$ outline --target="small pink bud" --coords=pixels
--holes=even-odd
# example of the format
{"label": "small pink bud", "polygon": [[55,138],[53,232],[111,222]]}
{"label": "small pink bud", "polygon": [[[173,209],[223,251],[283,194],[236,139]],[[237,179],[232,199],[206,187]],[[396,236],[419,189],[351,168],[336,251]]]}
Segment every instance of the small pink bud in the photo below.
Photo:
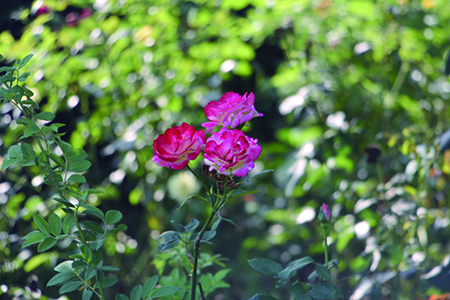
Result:
{"label": "small pink bud", "polygon": [[322,227],[326,229],[329,225],[331,219],[330,212],[327,205],[325,204],[323,204],[320,208],[319,215],[318,217]]}
{"label": "small pink bud", "polygon": [[324,212],[326,217],[329,222],[330,220],[330,212],[328,206],[325,204],[323,204],[320,209]]}

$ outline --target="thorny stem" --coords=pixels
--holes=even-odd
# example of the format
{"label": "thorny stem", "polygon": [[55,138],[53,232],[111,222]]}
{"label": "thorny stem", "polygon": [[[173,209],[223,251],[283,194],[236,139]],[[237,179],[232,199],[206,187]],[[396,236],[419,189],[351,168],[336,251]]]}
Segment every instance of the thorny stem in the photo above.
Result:
{"label": "thorny stem", "polygon": [[200,247],[200,242],[202,238],[204,233],[209,226],[213,219],[215,215],[215,211],[216,210],[212,209],[210,216],[197,236],[194,246],[194,260],[192,276],[191,293],[191,300],[195,300],[196,298],[197,275],[197,270],[198,262]]}

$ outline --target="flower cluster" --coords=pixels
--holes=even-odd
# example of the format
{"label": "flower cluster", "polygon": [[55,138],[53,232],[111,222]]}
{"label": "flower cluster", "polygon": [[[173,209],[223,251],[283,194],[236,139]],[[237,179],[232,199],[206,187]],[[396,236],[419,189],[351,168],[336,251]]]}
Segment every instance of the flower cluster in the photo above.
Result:
{"label": "flower cluster", "polygon": [[206,129],[206,134],[212,131],[217,127],[221,128],[218,132],[214,132],[208,139],[202,130],[196,131],[194,127],[186,123],[168,129],[154,140],[153,144],[155,152],[152,161],[160,166],[179,170],[184,168],[188,165],[189,161],[197,158],[202,149],[204,153],[204,162],[209,168],[209,172],[214,170],[223,175],[232,175],[243,177],[254,168],[254,162],[260,155],[262,148],[257,144],[258,140],[247,136],[240,130],[235,128],[255,117],[264,116],[257,112],[254,106],[255,97],[252,93],[241,96],[237,93],[227,92],[217,101],[212,101],[206,105],[204,110],[206,118],[210,121],[202,124]]}

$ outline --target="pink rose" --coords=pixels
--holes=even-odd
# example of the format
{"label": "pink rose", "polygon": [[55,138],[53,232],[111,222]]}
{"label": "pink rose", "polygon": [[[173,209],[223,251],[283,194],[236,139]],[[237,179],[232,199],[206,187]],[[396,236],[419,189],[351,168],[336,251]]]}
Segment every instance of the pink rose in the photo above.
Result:
{"label": "pink rose", "polygon": [[242,97],[237,93],[227,92],[217,101],[210,101],[205,107],[204,111],[207,118],[210,122],[203,123],[202,126],[206,128],[206,133],[210,132],[217,126],[235,128],[240,124],[244,123],[255,117],[263,116],[263,114],[257,112],[254,106],[255,97],[253,93],[249,93],[248,97],[246,92]]}
{"label": "pink rose", "polygon": [[197,158],[202,147],[203,149],[206,139],[205,133],[201,130],[197,132],[194,127],[184,122],[181,126],[175,126],[166,130],[164,134],[160,134],[154,141],[153,144],[155,152],[152,161],[159,166],[179,170],[184,168],[188,165],[189,161]]}
{"label": "pink rose", "polygon": [[258,140],[248,137],[241,131],[237,129],[233,130],[230,130],[224,127],[219,132],[215,132],[207,139],[204,157],[205,161],[205,164],[209,166],[209,171],[215,170],[224,175],[233,175],[241,177],[245,176],[250,171],[254,168],[254,162],[260,155],[262,148],[257,144]]}

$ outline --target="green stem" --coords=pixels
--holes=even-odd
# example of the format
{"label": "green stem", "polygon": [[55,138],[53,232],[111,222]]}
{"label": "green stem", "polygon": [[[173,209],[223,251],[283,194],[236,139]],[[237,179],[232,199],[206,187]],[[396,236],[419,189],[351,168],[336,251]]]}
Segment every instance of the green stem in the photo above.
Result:
{"label": "green stem", "polygon": [[202,178],[197,175],[191,168],[189,165],[187,167],[190,172],[201,182],[205,189],[205,190],[209,195],[210,193],[208,187]]}
{"label": "green stem", "polygon": [[101,285],[99,279],[98,281],[98,276],[96,276],[97,282],[99,288],[100,296],[101,296],[100,298],[101,300],[105,300],[106,299],[104,295],[103,289]]}
{"label": "green stem", "polygon": [[328,260],[328,255],[327,238],[327,233],[326,228],[322,227],[323,228],[324,236],[324,246],[325,260],[325,264],[328,265],[329,259]]}
{"label": "green stem", "polygon": [[196,298],[197,275],[197,269],[199,254],[200,246],[200,242],[202,238],[204,233],[209,226],[213,219],[215,215],[215,211],[216,210],[212,209],[210,216],[197,236],[194,246],[194,260],[192,276],[191,293],[191,300],[195,300]]}

